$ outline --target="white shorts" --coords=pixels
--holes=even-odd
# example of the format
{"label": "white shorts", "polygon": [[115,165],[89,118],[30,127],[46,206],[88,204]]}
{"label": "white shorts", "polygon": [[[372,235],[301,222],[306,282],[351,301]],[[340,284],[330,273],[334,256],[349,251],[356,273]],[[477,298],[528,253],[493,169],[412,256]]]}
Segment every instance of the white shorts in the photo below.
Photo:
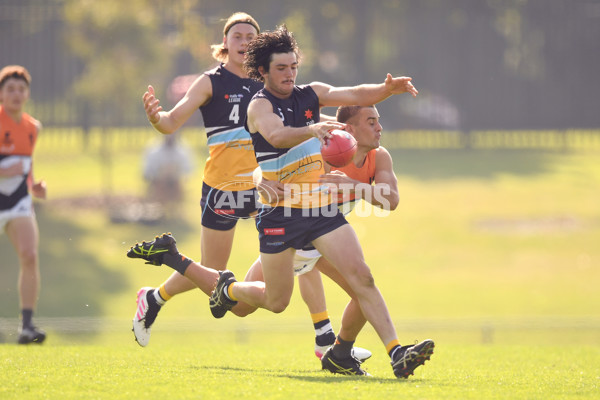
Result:
{"label": "white shorts", "polygon": [[318,250],[314,249],[310,250],[296,250],[294,261],[294,275],[299,276],[311,271],[321,256]]}
{"label": "white shorts", "polygon": [[312,271],[317,262],[322,255],[315,249],[310,250],[296,250],[296,251],[293,263],[294,272],[294,276],[299,276]]}
{"label": "white shorts", "polygon": [[26,217],[34,215],[34,212],[32,204],[32,199],[29,195],[22,198],[13,208],[6,210],[0,211],[0,232],[4,232],[5,227],[9,221],[18,217]]}

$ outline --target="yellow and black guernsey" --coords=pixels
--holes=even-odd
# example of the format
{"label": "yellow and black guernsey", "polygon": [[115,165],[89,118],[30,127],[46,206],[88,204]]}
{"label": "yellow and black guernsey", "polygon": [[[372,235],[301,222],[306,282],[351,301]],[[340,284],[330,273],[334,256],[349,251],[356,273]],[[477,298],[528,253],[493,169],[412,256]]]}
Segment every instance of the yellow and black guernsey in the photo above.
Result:
{"label": "yellow and black guernsey", "polygon": [[257,166],[250,135],[244,126],[248,105],[254,94],[263,87],[263,83],[247,78],[241,78],[229,71],[222,65],[204,73],[210,78],[212,86],[212,97],[210,102],[200,107],[207,135],[207,143],[209,150],[209,157],[206,162],[203,180],[207,185],[229,191],[237,191],[253,189],[252,173]]}
{"label": "yellow and black guernsey", "polygon": [[[316,138],[312,138],[290,148],[275,148],[258,132],[251,134],[257,161],[265,179],[278,181],[285,184],[289,194],[282,198],[268,198],[261,197],[261,202],[274,207],[279,206],[298,208],[316,208],[330,204],[332,200],[324,186],[318,183],[320,175],[324,173],[324,164],[320,149],[320,141]],[[294,87],[293,93],[289,98],[281,99],[274,96],[265,89],[259,91],[253,98],[264,98],[270,101],[273,108],[273,112],[281,118],[285,126],[302,127],[319,122],[319,102],[318,97],[312,88],[308,85]]]}

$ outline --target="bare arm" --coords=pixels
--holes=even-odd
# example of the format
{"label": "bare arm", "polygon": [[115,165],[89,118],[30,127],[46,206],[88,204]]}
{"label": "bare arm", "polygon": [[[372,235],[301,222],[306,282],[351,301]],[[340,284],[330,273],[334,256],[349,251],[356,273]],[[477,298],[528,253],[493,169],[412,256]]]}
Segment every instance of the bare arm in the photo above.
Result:
{"label": "bare arm", "polygon": [[183,98],[168,112],[164,111],[159,101],[155,96],[154,88],[150,85],[143,96],[144,107],[148,119],[155,129],[164,134],[169,134],[174,132],[180,128],[193,114],[199,107],[207,103],[212,97],[212,85],[209,77],[203,74],[194,81]]}
{"label": "bare arm", "polygon": [[259,132],[271,145],[277,148],[289,148],[309,139],[315,137],[322,141],[324,137],[330,136],[329,131],[333,129],[343,129],[344,125],[334,121],[326,121],[315,124],[302,127],[293,127],[285,126],[279,116],[274,113],[270,102],[265,99],[256,99],[250,102],[248,109],[248,127],[251,133]]}
{"label": "bare arm", "polygon": [[337,121],[336,117],[335,116],[331,116],[321,113],[320,114],[320,120],[321,122],[328,121]]}
{"label": "bare arm", "polygon": [[390,74],[387,74],[385,81],[379,84],[365,84],[349,87],[336,87],[320,82],[314,82],[310,85],[316,93],[319,98],[320,106],[360,105],[365,106],[376,104],[384,100],[393,95],[405,93],[409,93],[415,98],[418,92],[411,82],[412,78],[408,77],[394,77]]}
{"label": "bare arm", "polygon": [[379,147],[376,154],[376,160],[375,183],[373,187],[375,191],[372,196],[373,200],[371,203],[385,209],[395,210],[397,208],[399,201],[399,195],[397,182],[397,178],[394,172],[392,158],[388,151],[383,147]]}
{"label": "bare arm", "polygon": [[[33,172],[33,162],[32,162],[29,173],[28,179],[29,181],[31,194],[36,198],[41,199],[46,199],[47,193],[46,181],[42,180],[35,182]],[[42,128],[42,126],[40,122],[36,120],[37,129],[39,134]]]}

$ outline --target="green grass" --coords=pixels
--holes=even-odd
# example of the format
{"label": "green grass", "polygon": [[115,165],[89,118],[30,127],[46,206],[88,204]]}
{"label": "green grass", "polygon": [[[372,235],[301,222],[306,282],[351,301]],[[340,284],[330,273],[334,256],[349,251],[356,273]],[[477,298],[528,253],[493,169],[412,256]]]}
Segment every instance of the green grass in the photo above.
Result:
{"label": "green grass", "polygon": [[374,377],[366,378],[334,376],[319,369],[318,361],[296,342],[303,339],[298,334],[253,336],[247,343],[224,343],[233,339],[233,335],[226,333],[218,337],[207,334],[193,335],[171,334],[171,342],[155,343],[143,350],[132,344],[118,341],[111,345],[90,344],[86,345],[68,344],[25,348],[12,345],[0,346],[0,370],[3,382],[0,388],[0,397],[4,399],[79,399],[83,398],[114,399],[139,398],[143,396],[189,399],[227,398],[302,399],[322,398],[331,399],[376,399],[393,398],[416,399],[569,399],[596,398],[600,385],[600,349],[591,346],[439,345],[433,357],[408,380],[398,380],[393,377],[388,361],[383,354],[377,354],[364,365]]}
{"label": "green grass", "polygon": [[[472,150],[392,150],[401,196],[400,207],[386,218],[350,216],[403,343],[430,337],[438,344],[432,360],[407,381],[396,381],[375,332],[367,326],[356,344],[372,349],[375,356],[365,364],[374,377],[367,380],[332,376],[322,372],[311,351],[313,336],[309,316],[296,290],[289,308],[280,316],[261,311],[241,321],[231,316],[216,322],[209,314],[206,297],[193,292],[178,296],[162,310],[148,349],[138,348],[129,330],[138,287],[160,284],[170,273],[124,257],[129,245],[164,231],[173,231],[183,252],[195,259],[200,259],[199,208],[201,168],[189,177],[179,217],[153,226],[111,223],[103,206],[85,209],[60,203],[64,198],[143,195],[140,140],[111,141],[104,151],[96,137],[85,152],[82,143],[69,137],[62,142],[41,141],[36,158],[36,176],[48,180],[49,200],[37,207],[41,236],[42,289],[37,315],[51,335],[42,347],[20,347],[12,345],[18,308],[16,256],[7,239],[0,239],[0,340],[8,343],[0,346],[0,398],[130,398],[148,394],[178,398],[220,398],[238,396],[249,398],[503,398],[597,398],[600,381],[600,263],[600,166],[597,153]],[[257,233],[251,221],[238,224],[230,268],[240,276],[257,256]],[[347,297],[326,280],[327,306],[336,329]],[[202,165],[206,150],[193,138],[198,165]]]}

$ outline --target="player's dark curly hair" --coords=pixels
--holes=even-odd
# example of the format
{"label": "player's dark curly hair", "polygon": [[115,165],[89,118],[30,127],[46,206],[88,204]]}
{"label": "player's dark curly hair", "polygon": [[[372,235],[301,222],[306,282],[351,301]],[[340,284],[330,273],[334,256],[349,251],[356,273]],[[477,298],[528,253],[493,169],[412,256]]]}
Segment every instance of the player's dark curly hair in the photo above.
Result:
{"label": "player's dark curly hair", "polygon": [[277,27],[274,31],[267,31],[260,34],[250,42],[246,51],[243,65],[246,72],[250,78],[260,81],[265,81],[259,71],[259,67],[263,66],[264,72],[269,72],[269,65],[272,60],[272,54],[295,52],[298,63],[300,57],[297,43],[292,33],[288,31],[286,25],[282,25]]}

